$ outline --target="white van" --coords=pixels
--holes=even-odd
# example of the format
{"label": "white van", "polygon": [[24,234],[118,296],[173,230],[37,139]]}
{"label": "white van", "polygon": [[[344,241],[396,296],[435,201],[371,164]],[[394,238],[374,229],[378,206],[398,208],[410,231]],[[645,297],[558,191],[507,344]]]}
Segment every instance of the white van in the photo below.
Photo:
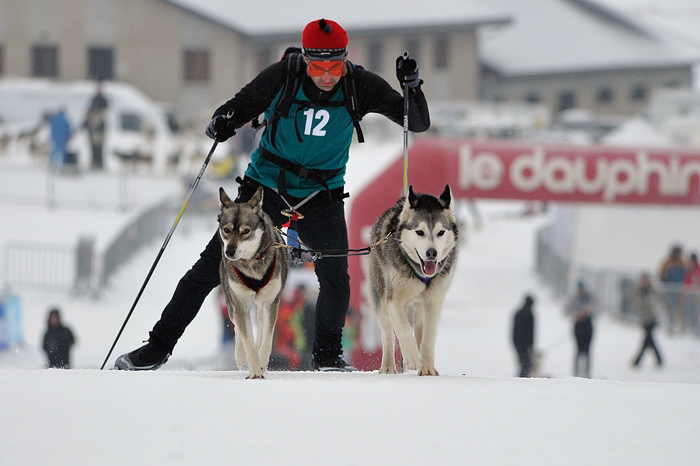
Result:
{"label": "white van", "polygon": [[[108,102],[106,113],[106,140],[103,149],[104,165],[107,170],[119,169],[137,160],[146,161],[153,171],[160,172],[177,156],[178,145],[169,120],[168,112],[132,85],[120,82],[106,81],[102,83],[102,92]],[[86,132],[83,126],[87,109],[97,88],[96,82],[86,81],[59,82],[41,79],[2,79],[0,83],[0,122],[6,134],[12,128],[25,130],[40,127],[46,116],[64,108],[74,133],[68,146],[69,150],[77,153],[78,163],[81,168],[89,168],[91,155]]]}

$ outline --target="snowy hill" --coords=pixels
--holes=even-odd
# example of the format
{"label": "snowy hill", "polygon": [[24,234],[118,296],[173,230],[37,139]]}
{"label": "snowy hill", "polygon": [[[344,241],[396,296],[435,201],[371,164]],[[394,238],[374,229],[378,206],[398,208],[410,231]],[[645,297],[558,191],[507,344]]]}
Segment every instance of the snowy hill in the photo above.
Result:
{"label": "snowy hill", "polygon": [[[596,319],[593,346],[593,380],[570,378],[574,347],[570,321],[562,313],[563,302],[554,299],[533,273],[534,233],[549,220],[544,215],[524,217],[521,203],[479,202],[484,221],[482,228],[466,227],[455,283],[447,297],[437,339],[436,364],[442,376],[422,379],[411,373],[389,376],[372,373],[337,374],[270,372],[265,380],[245,380],[246,371],[182,370],[221,357],[220,326],[216,297],[210,296],[176,348],[170,363],[152,374],[98,370],[161,244],[153,244],[121,270],[98,300],[45,293],[22,292],[26,346],[21,351],[0,353],[0,465],[60,464],[147,465],[236,464],[334,465],[449,464],[500,465],[695,465],[700,455],[700,342],[696,337],[657,335],[667,364],[658,370],[648,358],[637,371],[629,365],[642,340],[641,330],[600,316]],[[111,358],[140,346],[158,317],[179,278],[193,262],[212,233],[212,226],[178,229]],[[516,379],[516,358],[509,341],[511,317],[527,291],[535,296],[536,345],[544,354],[540,372],[550,378]],[[78,342],[73,353],[74,371],[44,370],[40,343],[49,306],[60,305],[65,323],[75,330]],[[368,181],[368,159],[377,172],[400,153],[401,128],[396,131],[397,142],[354,149],[348,176],[352,192]],[[0,214],[20,227],[36,231],[37,223],[49,234],[61,220],[41,207],[0,207]],[[76,211],[65,217],[76,227],[89,223],[93,213],[86,211],[82,220]],[[0,233],[0,242],[7,240],[5,227]]]}
{"label": "snowy hill", "polygon": [[273,373],[265,380],[244,380],[245,373],[168,371],[140,374],[111,371],[82,370],[19,371],[0,371],[3,421],[0,431],[0,463],[9,465],[74,464],[122,465],[129,464],[168,465],[216,464],[257,465],[500,465],[697,465],[698,452],[697,433],[700,426],[700,401],[697,385],[641,383],[577,379],[554,380],[493,378],[455,375],[421,379],[413,375]]}

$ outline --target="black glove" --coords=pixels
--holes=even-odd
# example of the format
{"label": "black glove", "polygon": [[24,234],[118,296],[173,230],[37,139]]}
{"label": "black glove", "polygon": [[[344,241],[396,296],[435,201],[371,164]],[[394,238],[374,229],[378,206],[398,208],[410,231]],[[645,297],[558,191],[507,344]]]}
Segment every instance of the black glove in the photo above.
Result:
{"label": "black glove", "polygon": [[235,124],[231,119],[233,112],[231,111],[226,115],[218,115],[212,118],[205,131],[205,134],[218,142],[224,142],[235,134]]}
{"label": "black glove", "polygon": [[396,75],[403,89],[405,83],[409,88],[413,88],[417,86],[421,83],[420,74],[415,60],[408,58],[408,54],[405,54],[396,58]]}

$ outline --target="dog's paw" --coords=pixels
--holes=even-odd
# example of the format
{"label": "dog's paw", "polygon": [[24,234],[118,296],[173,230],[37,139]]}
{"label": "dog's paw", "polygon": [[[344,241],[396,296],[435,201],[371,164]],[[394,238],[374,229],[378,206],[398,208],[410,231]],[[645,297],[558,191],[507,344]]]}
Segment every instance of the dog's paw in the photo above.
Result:
{"label": "dog's paw", "polygon": [[430,367],[422,366],[418,372],[419,377],[420,376],[439,376],[439,372],[437,370],[434,366]]}
{"label": "dog's paw", "polygon": [[421,366],[421,359],[420,355],[416,349],[412,351],[408,351],[402,355],[404,363],[409,370],[418,370]]}
{"label": "dog's paw", "polygon": [[264,379],[264,372],[261,367],[260,369],[256,371],[252,370],[250,372],[246,379]]}
{"label": "dog's paw", "polygon": [[397,371],[395,365],[391,366],[384,366],[380,367],[379,372],[379,374],[397,374]]}

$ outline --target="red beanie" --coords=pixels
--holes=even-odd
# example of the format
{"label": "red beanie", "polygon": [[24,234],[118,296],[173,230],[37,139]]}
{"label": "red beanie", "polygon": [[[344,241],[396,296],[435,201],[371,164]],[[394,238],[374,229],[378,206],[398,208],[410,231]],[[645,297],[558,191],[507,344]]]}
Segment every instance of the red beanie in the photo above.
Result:
{"label": "red beanie", "polygon": [[305,50],[329,50],[346,49],[348,42],[348,36],[346,31],[337,23],[331,20],[320,19],[310,22],[304,29],[302,35],[302,45]]}

